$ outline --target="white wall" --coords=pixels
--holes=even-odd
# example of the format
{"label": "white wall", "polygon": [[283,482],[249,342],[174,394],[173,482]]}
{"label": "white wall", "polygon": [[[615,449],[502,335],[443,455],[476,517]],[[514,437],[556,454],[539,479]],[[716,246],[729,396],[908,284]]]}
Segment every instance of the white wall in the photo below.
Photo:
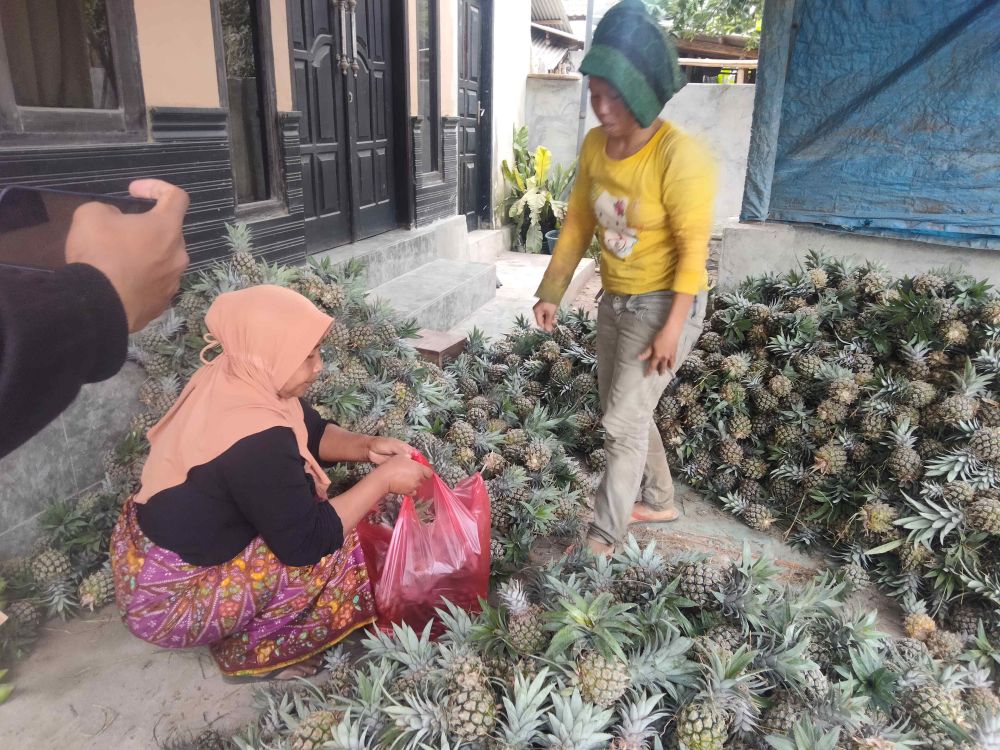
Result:
{"label": "white wall", "polygon": [[[503,160],[512,161],[512,129],[525,123],[525,98],[526,80],[529,73],[531,56],[530,35],[531,10],[529,0],[504,0],[494,4],[492,126],[493,134],[493,206],[499,205],[505,193],[504,181],[500,166]],[[494,210],[494,223],[497,218]]]}
{"label": "white wall", "polygon": [[741,224],[724,229],[719,268],[719,286],[732,286],[748,276],[772,272],[782,272],[797,267],[809,250],[840,258],[850,258],[861,264],[869,260],[883,264],[893,276],[913,275],[936,268],[954,266],[975,277],[988,279],[995,285],[1000,284],[1000,266],[996,251],[981,250],[929,243],[867,236],[806,226],[767,222]]}
{"label": "white wall", "polygon": [[[755,86],[748,85],[687,84],[665,107],[661,116],[701,141],[717,161],[719,169],[719,185],[715,209],[715,222],[718,227],[733,222],[738,216],[741,208],[751,128]],[[527,99],[527,121],[529,128],[529,147],[544,145],[552,151],[555,163],[567,164],[575,157],[578,148],[577,139],[581,80],[567,77],[533,76],[528,78]],[[599,125],[588,103],[586,117],[585,131]]]}

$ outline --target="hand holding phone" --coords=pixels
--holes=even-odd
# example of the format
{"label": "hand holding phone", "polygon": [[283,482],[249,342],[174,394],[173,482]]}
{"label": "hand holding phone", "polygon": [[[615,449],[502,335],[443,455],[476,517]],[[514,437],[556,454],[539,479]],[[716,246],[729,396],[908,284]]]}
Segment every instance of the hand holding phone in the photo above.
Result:
{"label": "hand holding phone", "polygon": [[187,192],[162,180],[142,179],[131,183],[128,190],[133,197],[155,201],[155,205],[147,212],[138,214],[124,214],[117,207],[96,201],[83,204],[74,212],[66,243],[66,263],[84,263],[94,266],[108,278],[123,303],[130,332],[140,330],[166,309],[179,287],[180,278],[189,261],[181,226],[189,203]]}

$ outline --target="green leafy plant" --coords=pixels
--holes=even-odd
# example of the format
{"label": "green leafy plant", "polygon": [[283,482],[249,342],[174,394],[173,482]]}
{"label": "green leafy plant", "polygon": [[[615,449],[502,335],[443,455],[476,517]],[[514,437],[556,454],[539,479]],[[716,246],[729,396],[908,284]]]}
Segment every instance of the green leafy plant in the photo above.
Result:
{"label": "green leafy plant", "polygon": [[503,216],[515,220],[515,248],[531,253],[541,253],[545,233],[560,227],[566,212],[566,198],[576,173],[576,162],[564,169],[561,165],[552,166],[551,152],[541,145],[532,153],[527,147],[528,133],[526,126],[514,130],[514,163],[512,168],[504,159],[502,170],[509,192],[502,206]]}
{"label": "green leafy plant", "polygon": [[671,32],[681,38],[690,38],[697,34],[721,35],[734,34],[748,37],[747,49],[755,49],[759,46],[760,26],[764,4],[755,0],[646,0],[647,7],[656,18],[669,27]]}

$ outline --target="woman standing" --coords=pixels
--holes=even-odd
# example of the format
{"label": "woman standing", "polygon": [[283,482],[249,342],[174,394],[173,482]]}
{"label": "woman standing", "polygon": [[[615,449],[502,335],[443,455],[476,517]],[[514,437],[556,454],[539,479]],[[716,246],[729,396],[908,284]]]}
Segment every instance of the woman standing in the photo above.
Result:
{"label": "woman standing", "polygon": [[595,30],[593,43],[579,69],[589,77],[590,102],[601,126],[588,132],[581,149],[578,172],[557,246],[538,291],[534,312],[539,327],[552,331],[559,303],[596,229],[601,248],[601,276],[605,292],[598,311],[597,353],[599,390],[606,438],[607,468],[598,490],[587,542],[594,553],[607,554],[625,537],[629,523],[674,521],[679,515],[674,505],[674,490],[664,447],[652,417],[659,398],[700,335],[705,312],[708,250],[715,188],[715,168],[710,158],[690,137],[658,117],[664,105],[684,84],[673,45],[639,0],[623,0],[609,10]]}
{"label": "woman standing", "polygon": [[[138,637],[167,649],[208,645],[224,675],[291,678],[316,672],[321,652],[375,618],[373,595],[355,525],[388,493],[412,494],[432,473],[409,458],[413,449],[401,441],[352,433],[327,422],[300,400],[323,366],[318,346],[333,321],[304,297],[286,288],[265,285],[219,295],[207,312],[209,348],[221,347],[221,353],[195,373],[175,404],[148,434],[151,448],[138,493],[126,503],[112,536],[111,551],[117,602],[127,627]],[[370,461],[379,466],[349,490],[328,500],[329,481],[319,462]]]}

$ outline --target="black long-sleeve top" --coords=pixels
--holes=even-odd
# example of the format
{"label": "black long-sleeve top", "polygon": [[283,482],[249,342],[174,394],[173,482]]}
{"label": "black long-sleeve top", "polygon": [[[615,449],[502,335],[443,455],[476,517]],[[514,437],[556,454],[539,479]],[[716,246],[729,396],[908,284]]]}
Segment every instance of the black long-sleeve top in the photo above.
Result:
{"label": "black long-sleeve top", "polygon": [[[241,439],[215,459],[191,469],[185,482],[157,493],[137,509],[139,525],[148,538],[159,546],[177,553],[188,563],[201,566],[217,565],[236,557],[257,535],[261,536],[275,555],[288,566],[310,566],[343,545],[343,528],[339,516],[328,502],[317,502],[313,480],[305,471],[293,431],[286,427],[274,427]],[[303,403],[310,453],[318,457],[320,441],[327,424],[314,409]]]}
{"label": "black long-sleeve top", "polygon": [[70,264],[54,272],[0,268],[0,457],[6,455],[35,435],[74,400],[83,384],[101,381],[114,375],[124,363],[127,351],[128,327],[124,308],[113,286],[99,270],[87,264]]}

